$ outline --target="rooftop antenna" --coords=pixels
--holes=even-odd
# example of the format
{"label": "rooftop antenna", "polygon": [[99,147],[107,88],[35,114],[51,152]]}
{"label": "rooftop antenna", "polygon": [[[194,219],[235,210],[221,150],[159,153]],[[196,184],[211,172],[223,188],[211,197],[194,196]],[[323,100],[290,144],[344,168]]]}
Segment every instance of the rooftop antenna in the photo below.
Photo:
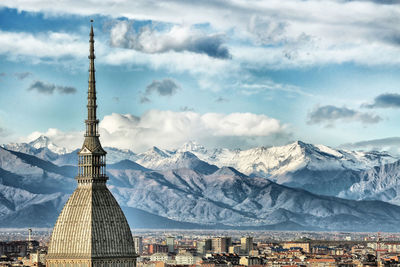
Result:
{"label": "rooftop antenna", "polygon": [[32,230],[30,227],[28,230],[28,240],[30,243],[31,240]]}

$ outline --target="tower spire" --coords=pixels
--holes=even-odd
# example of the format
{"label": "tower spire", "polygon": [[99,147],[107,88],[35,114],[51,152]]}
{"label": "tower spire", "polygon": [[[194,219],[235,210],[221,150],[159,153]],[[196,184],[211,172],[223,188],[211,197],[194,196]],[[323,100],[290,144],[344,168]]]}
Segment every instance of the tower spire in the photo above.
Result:
{"label": "tower spire", "polygon": [[[88,117],[86,121],[85,120],[86,126],[86,136],[98,136],[98,122],[96,112],[97,107],[96,100],[96,90],[95,71],[94,58],[95,60],[94,47],[94,39],[93,24],[91,24],[90,37],[89,41],[90,45],[89,51],[90,53],[88,58],[90,59],[89,71],[88,90],[88,102],[87,106],[88,110]],[[90,21],[93,23],[93,20]]]}
{"label": "tower spire", "polygon": [[108,179],[106,175],[106,152],[102,147],[99,139],[98,126],[99,121],[96,115],[97,106],[96,101],[96,92],[95,71],[94,58],[95,60],[94,47],[94,38],[93,25],[91,25],[90,35],[89,58],[90,62],[89,67],[87,106],[88,113],[85,121],[86,127],[85,139],[82,148],[78,153],[78,173],[77,180],[81,183],[104,182]]}
{"label": "tower spire", "polygon": [[92,267],[136,267],[136,257],[131,231],[125,216],[118,203],[106,185],[107,178],[106,167],[106,152],[101,145],[98,133],[98,121],[96,115],[96,100],[94,56],[94,39],[93,26],[91,26],[90,35],[89,74],[87,103],[88,113],[85,123],[87,127],[82,147],[78,153],[78,174],[76,178],[78,185],[61,212],[53,229],[46,258],[46,267],[62,267],[69,266]]}

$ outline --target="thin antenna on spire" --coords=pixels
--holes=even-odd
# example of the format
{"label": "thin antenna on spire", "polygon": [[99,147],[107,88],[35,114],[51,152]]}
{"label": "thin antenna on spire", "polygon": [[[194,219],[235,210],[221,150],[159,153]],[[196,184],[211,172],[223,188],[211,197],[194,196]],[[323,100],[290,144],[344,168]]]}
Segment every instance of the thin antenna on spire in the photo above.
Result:
{"label": "thin antenna on spire", "polygon": [[[88,58],[90,59],[89,72],[89,76],[88,99],[88,106],[87,104],[88,112],[88,118],[86,121],[86,136],[97,136],[98,134],[97,129],[98,125],[98,121],[96,115],[96,107],[97,109],[96,100],[95,75],[95,68],[94,61],[95,57],[94,50],[94,39],[93,24],[91,24],[90,35],[90,47],[89,49],[90,53]],[[93,22],[93,20],[90,21]]]}

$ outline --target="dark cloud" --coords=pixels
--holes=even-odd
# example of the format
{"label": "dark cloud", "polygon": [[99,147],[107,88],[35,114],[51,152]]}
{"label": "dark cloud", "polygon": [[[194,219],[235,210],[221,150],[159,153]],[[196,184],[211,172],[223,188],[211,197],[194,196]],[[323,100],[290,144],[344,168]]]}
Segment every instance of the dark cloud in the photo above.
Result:
{"label": "dark cloud", "polygon": [[23,80],[28,77],[32,75],[32,73],[30,72],[23,72],[19,73],[14,73],[14,77],[15,75],[19,80]]}
{"label": "dark cloud", "polygon": [[161,96],[171,96],[175,94],[179,89],[180,87],[174,80],[167,78],[160,81],[156,80],[153,80],[153,82],[147,86],[145,91],[145,95],[149,95],[153,93],[154,92],[158,93]]}
{"label": "dark cloud", "polygon": [[186,47],[185,49],[192,52],[199,53],[207,54],[208,56],[216,58],[227,59],[231,58],[228,48],[224,46],[224,35],[219,34],[219,35],[200,36],[193,38],[185,45]]}
{"label": "dark cloud", "polygon": [[76,88],[72,87],[56,86],[56,90],[60,93],[65,94],[73,94],[77,92]]}
{"label": "dark cloud", "polygon": [[149,96],[154,92],[161,96],[171,96],[175,94],[180,88],[180,86],[173,80],[169,78],[166,78],[162,80],[153,80],[152,83],[147,86],[144,93],[142,93],[142,95],[140,99],[140,103],[142,104],[151,102]]}
{"label": "dark cloud", "polygon": [[400,94],[390,93],[385,93],[387,94],[382,94],[378,96],[375,98],[373,103],[371,104],[363,104],[362,107],[371,108],[400,108]]}
{"label": "dark cloud", "polygon": [[146,103],[150,103],[151,101],[148,97],[144,96],[143,95],[140,99],[140,103],[142,104]]}
{"label": "dark cloud", "polygon": [[308,114],[308,124],[324,124],[328,127],[333,126],[334,122],[339,120],[347,122],[354,121],[358,121],[364,124],[372,124],[380,122],[383,119],[377,115],[372,114],[368,113],[364,113],[351,109],[344,107],[338,107],[331,105],[325,105],[327,106],[316,107],[313,111]]}
{"label": "dark cloud", "polygon": [[[110,42],[112,46],[136,50],[141,52],[153,54],[156,53],[162,53],[170,51],[180,52],[187,51],[201,54],[205,54],[211,57],[223,59],[230,59],[231,55],[228,49],[225,45],[225,40],[226,38],[224,34],[207,34],[198,30],[181,26],[176,26],[170,29],[169,31],[161,32],[148,25],[141,27],[138,31],[134,31],[133,22],[125,21],[119,21],[111,28],[110,35]],[[176,38],[177,31],[179,34],[179,38]]]}
{"label": "dark cloud", "polygon": [[41,81],[34,81],[27,90],[32,91],[36,91],[40,93],[45,94],[51,95],[52,94],[56,91],[59,93],[64,94],[73,94],[77,92],[76,88],[67,86],[61,86]]}
{"label": "dark cloud", "polygon": [[220,103],[225,102],[229,102],[229,99],[222,97],[218,97],[215,101],[215,102]]}
{"label": "dark cloud", "polygon": [[184,112],[187,111],[194,111],[194,108],[193,108],[186,106],[182,106],[184,107],[180,107],[180,110]]}

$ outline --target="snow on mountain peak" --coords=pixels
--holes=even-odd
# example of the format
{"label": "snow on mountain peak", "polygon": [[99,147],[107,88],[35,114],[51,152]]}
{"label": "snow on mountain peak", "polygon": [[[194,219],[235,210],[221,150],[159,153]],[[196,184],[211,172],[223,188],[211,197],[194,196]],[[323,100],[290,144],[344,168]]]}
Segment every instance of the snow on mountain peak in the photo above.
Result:
{"label": "snow on mountain peak", "polygon": [[[145,152],[140,154],[136,154],[129,150],[123,150],[115,148],[106,148],[109,152],[108,159],[108,163],[115,163],[125,159],[134,161],[141,165],[151,169],[164,169],[168,168],[175,169],[184,166],[189,166],[189,161],[195,162],[202,161],[211,165],[232,167],[247,175],[263,177],[275,180],[275,177],[282,176],[302,170],[317,171],[334,171],[353,170],[357,171],[367,169],[398,160],[386,153],[378,152],[361,152],[336,149],[327,146],[310,144],[298,141],[282,146],[274,146],[270,147],[262,146],[244,150],[237,149],[235,150],[225,148],[209,149],[194,141],[189,141],[176,150],[170,151],[154,147]],[[51,139],[45,136],[41,136],[28,144],[24,144],[6,145],[5,148],[34,155],[56,163],[65,162],[56,158],[60,156],[68,156],[66,148],[61,148],[52,143]],[[75,153],[71,158],[73,163],[77,160]],[[47,148],[50,151],[40,151],[43,148]],[[48,152],[56,153],[58,155],[50,155]],[[185,152],[189,152],[192,154],[185,154]],[[190,155],[195,155],[196,159]]]}
{"label": "snow on mountain peak", "polygon": [[145,155],[153,155],[164,158],[170,157],[170,154],[168,152],[158,148],[159,147],[153,146],[152,148],[144,153],[142,154]]}
{"label": "snow on mountain peak", "polygon": [[178,149],[177,148],[177,152],[184,152],[186,151],[193,152],[204,153],[202,154],[207,153],[207,149],[203,146],[194,141],[189,141],[185,143]]}
{"label": "snow on mountain peak", "polygon": [[33,147],[38,149],[41,148],[48,147],[48,145],[52,144],[52,143],[49,138],[43,135],[41,135],[36,139],[30,142],[29,141],[29,145],[33,146]]}
{"label": "snow on mountain peak", "polygon": [[37,149],[46,148],[53,152],[57,154],[65,154],[71,152],[71,151],[66,148],[59,147],[52,142],[47,136],[42,135],[27,144]]}
{"label": "snow on mountain peak", "polygon": [[186,150],[191,152],[196,155],[199,159],[218,166],[218,167],[229,166],[234,168],[245,174],[266,177],[277,176],[296,171],[305,168],[312,170],[343,170],[347,169],[356,170],[361,170],[397,160],[386,153],[370,153],[339,150],[334,149],[327,146],[308,144],[301,141],[297,141],[283,146],[264,147],[264,146],[243,150],[217,149],[208,151],[196,143],[192,142],[183,146],[177,151],[182,152]]}

